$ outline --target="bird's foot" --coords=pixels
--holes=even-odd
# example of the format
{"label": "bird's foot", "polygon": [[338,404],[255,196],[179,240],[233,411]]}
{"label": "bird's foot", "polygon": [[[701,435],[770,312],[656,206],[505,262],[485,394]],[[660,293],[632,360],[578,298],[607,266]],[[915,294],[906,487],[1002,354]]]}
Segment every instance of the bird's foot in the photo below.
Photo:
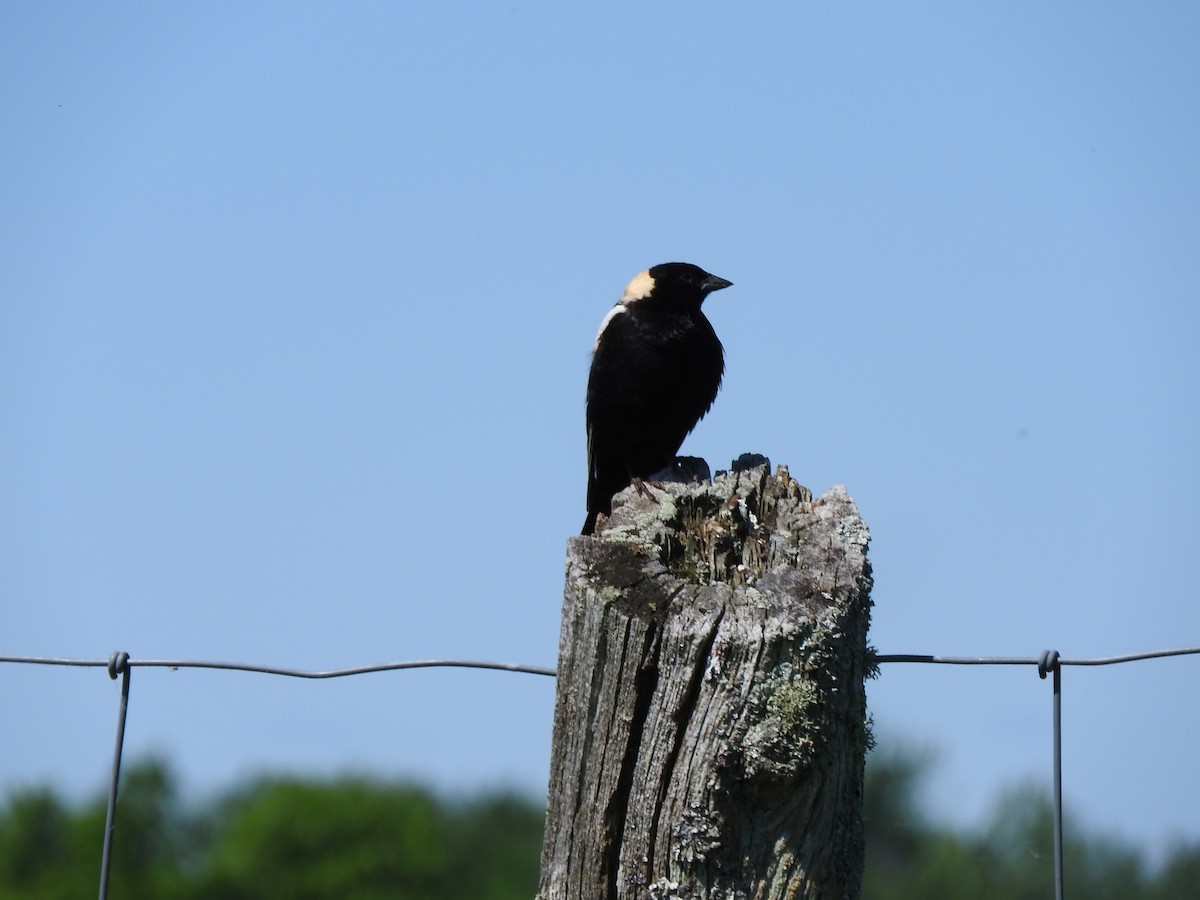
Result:
{"label": "bird's foot", "polygon": [[650,482],[657,485],[665,483],[680,483],[687,484],[699,482],[709,482],[712,478],[711,471],[706,461],[700,457],[681,456],[674,458],[667,466],[648,476]]}
{"label": "bird's foot", "polygon": [[657,504],[659,502],[643,479],[639,477],[632,477],[631,482],[639,496],[646,498],[652,502]]}

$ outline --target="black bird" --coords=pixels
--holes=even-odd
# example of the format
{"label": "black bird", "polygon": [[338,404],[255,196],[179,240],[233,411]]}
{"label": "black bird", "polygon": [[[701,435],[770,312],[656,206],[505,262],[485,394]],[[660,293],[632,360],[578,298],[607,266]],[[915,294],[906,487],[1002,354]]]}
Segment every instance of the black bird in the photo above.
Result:
{"label": "black bird", "polygon": [[720,386],[724,367],[723,347],[700,307],[708,294],[732,283],[688,263],[665,263],[638,274],[626,288],[620,301],[603,319],[596,340],[587,389],[588,474],[587,517],[581,534],[592,534],[599,514],[610,515],[612,497],[625,487],[670,465],[684,438],[710,408]]}

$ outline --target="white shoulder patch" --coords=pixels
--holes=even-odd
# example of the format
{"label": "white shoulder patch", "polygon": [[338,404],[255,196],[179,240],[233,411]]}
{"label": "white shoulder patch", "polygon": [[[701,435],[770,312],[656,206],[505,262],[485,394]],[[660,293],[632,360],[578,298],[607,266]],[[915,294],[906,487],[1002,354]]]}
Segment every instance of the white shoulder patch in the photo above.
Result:
{"label": "white shoulder patch", "polygon": [[655,281],[647,269],[635,276],[625,288],[621,300],[621,304],[628,304],[648,297],[654,289]]}
{"label": "white shoulder patch", "polygon": [[613,307],[606,315],[601,323],[596,336],[593,350],[595,351],[598,347],[602,336],[605,330],[614,317],[618,315],[626,312],[626,308],[623,304],[623,302]]}

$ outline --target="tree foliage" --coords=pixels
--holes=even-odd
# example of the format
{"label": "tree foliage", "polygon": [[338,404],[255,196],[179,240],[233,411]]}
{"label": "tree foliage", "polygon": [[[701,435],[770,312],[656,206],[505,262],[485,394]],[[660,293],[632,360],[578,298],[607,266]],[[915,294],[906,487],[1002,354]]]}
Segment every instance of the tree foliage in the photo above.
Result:
{"label": "tree foliage", "polygon": [[[954,830],[932,822],[922,813],[918,800],[922,779],[930,763],[929,757],[909,752],[876,752],[867,766],[865,810],[867,854],[862,900],[914,900],[935,897],[945,900],[1040,900],[1053,894],[1053,808],[1046,792],[1028,784],[1002,794],[987,825],[980,831]],[[1092,900],[1190,900],[1200,896],[1200,844],[1175,847],[1160,871],[1152,871],[1139,852],[1115,840],[1082,832],[1068,810],[1064,818],[1064,879],[1067,895]]]}
{"label": "tree foliage", "polygon": [[[165,764],[151,759],[128,767],[122,780],[110,884],[110,896],[124,900],[221,897],[230,900],[326,900],[332,896],[349,900],[443,900],[462,896],[487,900],[528,900],[536,892],[543,814],[540,807],[515,795],[498,793],[456,803],[418,787],[362,778],[323,780],[265,778],[195,811],[183,802]],[[50,791],[41,788],[14,793],[0,812],[0,896],[8,900],[75,898],[96,893],[105,806],[100,800],[72,812]]]}
{"label": "tree foliage", "polygon": [[[467,800],[448,800],[418,786],[364,778],[319,779],[264,778],[197,808],[182,799],[166,764],[153,759],[127,766],[122,781],[110,896],[124,900],[161,897],[300,900],[400,898],[407,900],[529,900],[536,892],[543,812],[540,805],[514,794],[487,794]],[[914,753],[874,753],[868,766],[866,816],[868,859],[862,900],[1041,900],[1052,893],[1051,809],[1045,792],[1022,786],[1003,795],[985,828],[959,832],[931,820],[921,807],[920,792],[930,759]],[[12,793],[0,807],[0,896],[8,900],[62,900],[95,894],[105,820],[102,799],[73,808],[48,788],[30,788]],[[1160,867],[1150,867],[1139,853],[1122,843],[1069,828],[1075,820],[1067,814],[1066,875],[1069,896],[1101,900],[1193,900],[1200,895],[1200,843],[1175,846]]]}

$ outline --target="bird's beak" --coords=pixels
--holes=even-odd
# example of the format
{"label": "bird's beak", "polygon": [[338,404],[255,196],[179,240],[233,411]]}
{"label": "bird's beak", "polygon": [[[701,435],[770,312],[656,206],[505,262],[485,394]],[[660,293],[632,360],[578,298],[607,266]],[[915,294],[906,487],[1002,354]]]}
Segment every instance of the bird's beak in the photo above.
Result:
{"label": "bird's beak", "polygon": [[731,286],[732,282],[714,275],[710,275],[699,284],[705,294]]}

